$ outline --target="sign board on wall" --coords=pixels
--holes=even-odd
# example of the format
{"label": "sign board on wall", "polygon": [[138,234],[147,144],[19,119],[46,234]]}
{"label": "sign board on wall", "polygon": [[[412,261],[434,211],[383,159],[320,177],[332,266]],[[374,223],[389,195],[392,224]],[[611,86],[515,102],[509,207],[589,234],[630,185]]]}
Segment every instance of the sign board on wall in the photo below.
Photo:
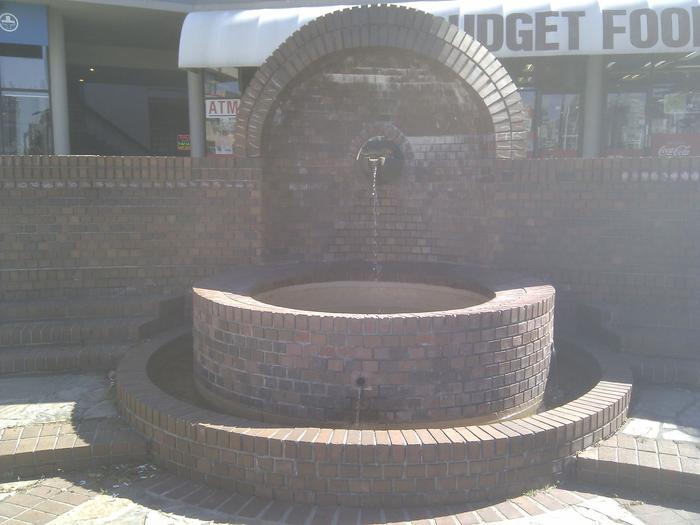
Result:
{"label": "sign board on wall", "polygon": [[[679,0],[670,2],[655,0],[628,1],[624,0],[569,0],[565,2],[525,2],[521,0],[448,0],[398,3],[444,17],[474,36],[499,57],[538,56],[569,54],[595,55],[607,54],[686,52],[700,50],[700,0]],[[225,67],[258,66],[292,33],[315,18],[347,6],[319,6],[303,8],[195,12],[188,14],[182,28],[179,55],[179,67]]]}
{"label": "sign board on wall", "polygon": [[48,45],[47,6],[39,5],[20,4],[9,2],[0,2],[0,43],[11,44],[39,45],[44,46]]}
{"label": "sign board on wall", "polygon": [[191,148],[190,134],[177,134],[177,151],[190,152]]}
{"label": "sign board on wall", "polygon": [[205,102],[205,112],[206,118],[216,118],[235,117],[237,116],[240,99],[207,99]]}
{"label": "sign board on wall", "polygon": [[651,135],[651,154],[663,157],[679,157],[696,156],[700,155],[700,135],[696,134],[687,134],[657,133]]}

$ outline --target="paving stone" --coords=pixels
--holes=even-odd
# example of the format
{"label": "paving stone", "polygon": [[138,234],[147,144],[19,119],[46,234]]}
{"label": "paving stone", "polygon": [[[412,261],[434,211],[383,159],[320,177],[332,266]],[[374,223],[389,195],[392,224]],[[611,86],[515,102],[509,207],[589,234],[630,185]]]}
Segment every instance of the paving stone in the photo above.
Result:
{"label": "paving stone", "polygon": [[522,509],[528,515],[533,516],[538,515],[543,513],[547,510],[536,503],[532,498],[523,496],[512,499],[512,501]]}
{"label": "paving stone", "polygon": [[306,523],[308,518],[314,510],[313,506],[299,505],[295,505],[288,514],[285,519],[285,523],[289,523],[291,525],[301,525]]}
{"label": "paving stone", "polygon": [[238,515],[244,517],[253,518],[258,516],[271,502],[270,500],[259,498],[253,497],[242,509],[238,511]]}
{"label": "paving stone", "polygon": [[483,522],[487,523],[494,522],[502,521],[503,517],[498,513],[494,507],[485,507],[476,510],[476,512]]}
{"label": "paving stone", "polygon": [[338,511],[336,525],[357,525],[360,517],[360,508],[340,508]]}
{"label": "paving stone", "polygon": [[75,507],[74,506],[60,502],[51,500],[44,500],[34,507],[34,508],[43,512],[56,515],[61,515]]}
{"label": "paving stone", "polygon": [[34,509],[29,509],[24,512],[18,516],[16,516],[16,519],[32,524],[42,525],[48,523],[56,517],[54,514],[51,514]]}
{"label": "paving stone", "polygon": [[251,500],[251,496],[248,495],[236,494],[235,493],[229,497],[217,510],[230,515],[235,516],[242,507],[250,500]]}
{"label": "paving stone", "polygon": [[266,521],[277,522],[282,522],[284,517],[291,507],[291,504],[284,502],[277,501],[273,501],[269,507],[264,511],[260,518],[261,519]]}
{"label": "paving stone", "polygon": [[6,518],[10,518],[14,517],[28,509],[24,507],[16,505],[3,501],[0,504],[0,515]]}
{"label": "paving stone", "polygon": [[43,498],[29,494],[24,494],[20,493],[12,496],[5,501],[5,503],[9,503],[20,506],[30,508],[34,507],[45,500]]}
{"label": "paving stone", "polygon": [[460,512],[455,514],[455,517],[460,525],[471,525],[478,524],[480,521],[478,516],[475,511],[469,511],[465,512]]}
{"label": "paving stone", "polygon": [[549,510],[558,510],[564,508],[564,506],[551,496],[544,492],[536,492],[532,497],[535,501],[544,507]]}

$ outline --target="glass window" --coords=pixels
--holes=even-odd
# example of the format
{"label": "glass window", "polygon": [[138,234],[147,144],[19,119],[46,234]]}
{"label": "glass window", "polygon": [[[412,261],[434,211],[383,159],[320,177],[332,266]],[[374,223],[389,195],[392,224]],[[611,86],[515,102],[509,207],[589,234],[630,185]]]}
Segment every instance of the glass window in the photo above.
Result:
{"label": "glass window", "polygon": [[518,87],[524,107],[528,136],[527,157],[570,157],[578,155],[581,123],[581,91],[584,84],[585,57],[547,57],[534,59],[530,58],[504,59],[504,65]]}
{"label": "glass window", "polygon": [[234,68],[221,68],[216,70],[208,70],[204,76],[205,107],[206,123],[206,137],[207,153],[217,155],[233,155],[234,141],[234,136],[238,105],[241,95],[239,80],[238,69]]}
{"label": "glass window", "polygon": [[10,44],[2,43],[0,47],[0,153],[12,155],[32,155],[47,154],[52,151],[50,106],[48,90],[48,79],[46,59],[46,48],[41,46]]}
{"label": "glass window", "polygon": [[648,102],[647,92],[654,63],[651,55],[624,55],[611,57],[606,64],[606,77],[607,91],[604,118],[604,132],[603,147],[607,156],[639,156],[645,154],[647,148],[648,138],[646,117]]}
{"label": "glass window", "polygon": [[3,154],[20,155],[30,155],[45,154],[51,150],[51,129],[49,103],[49,98],[47,93],[15,92],[4,91],[0,97],[0,143]]}
{"label": "glass window", "polygon": [[608,155],[633,156],[637,155],[672,156],[700,155],[700,52],[681,54],[613,56],[608,61],[606,67],[608,93],[605,120],[605,129]]}
{"label": "glass window", "polygon": [[71,146],[74,154],[124,155],[129,156],[152,155],[187,155],[186,145],[189,127],[186,82],[186,74],[181,71],[98,66],[90,67],[73,65],[69,67],[68,75],[70,98],[70,116]]}
{"label": "glass window", "polygon": [[579,94],[543,94],[541,98],[538,131],[538,146],[539,156],[543,158],[574,157],[578,155],[579,132],[580,98]]}
{"label": "glass window", "polygon": [[605,137],[606,155],[611,156],[638,156],[644,153],[646,146],[646,111],[647,97],[646,92],[625,92],[623,93],[608,93],[606,100],[605,123]]}
{"label": "glass window", "polygon": [[655,84],[652,88],[650,98],[650,146],[652,155],[667,156],[677,156],[700,155],[700,74],[688,74],[678,78],[675,83]]}
{"label": "glass window", "polygon": [[526,150],[527,158],[533,158],[534,154],[534,128],[533,124],[535,120],[536,96],[536,91],[533,89],[521,89],[520,93],[523,105],[525,130],[527,134],[527,139]]}
{"label": "glass window", "polygon": [[48,81],[47,66],[44,54],[44,48],[38,46],[18,45],[0,44],[0,88],[48,90]]}

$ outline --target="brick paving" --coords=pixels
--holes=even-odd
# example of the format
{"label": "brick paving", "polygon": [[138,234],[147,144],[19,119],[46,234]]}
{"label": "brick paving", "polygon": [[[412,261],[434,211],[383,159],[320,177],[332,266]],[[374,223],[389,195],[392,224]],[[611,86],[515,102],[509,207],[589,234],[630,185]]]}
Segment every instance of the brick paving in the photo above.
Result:
{"label": "brick paving", "polygon": [[0,484],[0,524],[20,525],[53,523],[57,525],[77,523],[86,524],[120,524],[126,520],[141,523],[141,516],[163,523],[235,523],[257,525],[272,523],[310,525],[369,525],[375,523],[402,523],[408,525],[462,525],[492,523],[544,524],[559,523],[601,524],[626,523],[631,524],[700,525],[700,503],[648,496],[642,501],[637,493],[614,499],[589,486],[577,484],[561,487],[550,487],[501,502],[440,507],[390,508],[371,508],[323,507],[280,502],[219,491],[160,472],[150,465],[118,465],[97,470],[78,472],[59,477]]}
{"label": "brick paving", "polygon": [[146,441],[119,420],[107,418],[86,420],[81,422],[60,422],[22,426],[0,429],[0,476],[7,478],[12,475],[35,475],[53,472],[57,469],[68,468],[75,469],[93,467],[104,464],[143,460],[147,459],[147,450]]}

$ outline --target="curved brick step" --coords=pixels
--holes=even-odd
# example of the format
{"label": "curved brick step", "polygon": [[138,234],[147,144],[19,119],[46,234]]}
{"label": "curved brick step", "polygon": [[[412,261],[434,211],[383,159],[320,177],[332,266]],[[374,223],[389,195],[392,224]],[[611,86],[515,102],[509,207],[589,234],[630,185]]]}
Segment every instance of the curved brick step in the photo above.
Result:
{"label": "curved brick step", "polygon": [[162,334],[130,351],[121,361],[117,373],[117,397],[121,412],[137,431],[148,437],[154,459],[182,476],[221,488],[264,498],[325,505],[372,506],[390,506],[433,505],[520,493],[564,470],[576,452],[614,433],[624,421],[631,393],[628,369],[605,355],[601,356],[603,377],[590,391],[574,401],[533,416],[479,426],[390,430],[275,426],[202,409],[168,395],[151,382],[146,372],[148,359],[162,347],[187,335],[185,329]]}
{"label": "curved brick step", "polygon": [[4,347],[48,345],[52,344],[79,345],[98,343],[119,343],[134,342],[153,332],[151,323],[155,323],[155,319],[149,319],[141,317],[122,317],[118,318],[97,318],[56,320],[20,322],[9,322],[0,324],[0,350]]}
{"label": "curved brick step", "polygon": [[26,300],[15,300],[0,302],[0,319],[6,322],[13,321],[27,321],[78,318],[110,318],[141,315],[147,317],[157,317],[167,313],[178,307],[178,302],[182,302],[182,297],[176,298],[164,298],[159,296],[128,295],[124,296],[47,298]]}
{"label": "curved brick step", "polygon": [[692,443],[680,443],[664,440],[655,440],[619,434],[579,453],[576,462],[576,476],[578,480],[592,483],[654,491],[666,495],[681,496],[696,499],[700,493],[700,445]]}
{"label": "curved brick step", "polygon": [[130,345],[95,344],[86,346],[54,345],[22,346],[0,348],[0,374],[6,374],[32,372],[41,372],[65,370],[110,370],[115,369],[120,359],[130,347]]}
{"label": "curved brick step", "polygon": [[36,476],[56,471],[57,469],[72,470],[131,461],[144,461],[148,459],[146,441],[130,429],[120,420],[107,418],[82,421],[76,424],[68,422],[39,424],[0,429],[0,475],[7,478],[14,476]]}

